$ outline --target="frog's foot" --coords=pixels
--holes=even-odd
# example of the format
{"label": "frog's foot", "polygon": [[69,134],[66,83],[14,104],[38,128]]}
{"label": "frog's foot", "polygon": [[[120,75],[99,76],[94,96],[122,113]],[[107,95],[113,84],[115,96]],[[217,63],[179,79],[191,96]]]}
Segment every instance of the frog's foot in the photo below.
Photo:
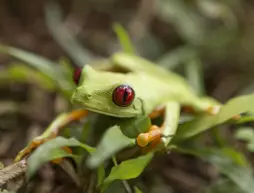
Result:
{"label": "frog's foot", "polygon": [[[219,105],[214,105],[216,106],[211,106],[207,108],[206,112],[212,115],[216,115],[220,112],[221,108],[221,106]],[[236,121],[240,119],[241,117],[241,115],[239,114],[234,116],[231,118],[231,119]]]}
{"label": "frog's foot", "polygon": [[[159,144],[161,140],[162,132],[162,128],[159,127],[155,125],[152,125],[149,130],[148,132],[139,134],[137,138],[136,139],[137,145],[141,147],[142,148],[146,147],[151,142],[150,147],[153,148]],[[150,115],[149,113],[149,118],[154,119],[163,115],[165,111],[165,107],[163,106],[158,106]]]}
{"label": "frog's foot", "polygon": [[18,154],[15,159],[15,161],[18,161],[30,154],[32,151],[42,144],[51,139],[57,136],[47,137],[49,138],[44,138],[41,136],[37,136],[39,137],[34,138],[30,144],[18,153]]}
{"label": "frog's foot", "polygon": [[178,103],[172,102],[168,102],[163,106],[159,107],[148,116],[152,119],[163,115],[164,119],[163,123],[160,127],[155,125],[153,125],[149,128],[148,132],[142,133],[140,133],[136,139],[136,141],[137,145],[141,147],[143,152],[146,153],[151,151],[152,150],[156,149],[159,144],[161,145],[161,144],[165,147],[167,147],[170,141],[176,130],[178,124],[178,120],[180,112],[180,106]]}
{"label": "frog's foot", "polygon": [[[215,106],[210,106],[204,109],[203,112],[207,113],[213,116],[217,115],[220,111],[221,109],[221,105],[213,105]],[[197,112],[198,111],[195,111],[193,107],[189,106],[185,106],[182,108],[184,112],[188,113],[192,113],[193,114]],[[236,121],[240,119],[241,117],[241,115],[236,115],[231,118],[231,119]]]}
{"label": "frog's foot", "polygon": [[[202,113],[203,111],[211,115],[215,115],[218,114],[221,108],[221,106],[219,105],[213,105],[215,106],[210,106],[206,108],[203,110],[202,109]],[[182,108],[183,112],[190,113],[194,114],[198,112],[200,110],[196,110],[194,107],[190,106],[183,106]]]}
{"label": "frog's foot", "polygon": [[[30,154],[33,150],[34,150],[39,146],[48,141],[56,137],[52,136],[48,138],[44,138],[40,136],[32,140],[32,141],[29,145],[19,152],[15,159],[15,162],[19,161]],[[68,147],[62,147],[62,149],[68,153],[72,153],[72,150]],[[51,161],[54,163],[59,164],[62,160],[61,158],[57,159]]]}
{"label": "frog's foot", "polygon": [[151,146],[156,146],[161,140],[162,132],[161,128],[155,125],[152,125],[149,130],[148,132],[139,134],[136,140],[138,145],[141,147],[145,147],[150,143],[152,142]]}
{"label": "frog's foot", "polygon": [[212,115],[216,115],[220,112],[221,106],[219,105],[215,105],[213,106],[209,106],[206,110],[206,112]]}
{"label": "frog's foot", "polygon": [[[26,157],[34,150],[39,146],[44,143],[56,137],[62,128],[68,124],[73,121],[76,121],[86,116],[87,116],[88,112],[84,110],[75,110],[69,113],[63,114],[56,118],[51,124],[48,128],[42,135],[35,138],[32,141],[29,145],[19,152],[15,159],[15,162],[19,161],[24,158]],[[68,153],[72,151],[67,147],[63,147],[64,150]],[[60,163],[61,159],[58,159],[51,162],[57,163]]]}

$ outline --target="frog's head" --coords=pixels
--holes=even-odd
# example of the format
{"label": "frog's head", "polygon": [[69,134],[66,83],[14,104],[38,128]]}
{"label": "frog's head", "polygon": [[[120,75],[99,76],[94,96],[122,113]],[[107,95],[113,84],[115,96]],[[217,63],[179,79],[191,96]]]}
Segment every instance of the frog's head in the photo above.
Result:
{"label": "frog's head", "polygon": [[126,74],[107,72],[98,71],[94,70],[91,66],[87,65],[81,69],[76,71],[74,75],[74,80],[77,85],[76,89],[72,96],[71,100],[73,104],[77,104],[86,109],[95,112],[112,116],[119,117],[134,117],[140,115],[144,113],[143,103],[141,99],[136,94],[134,85],[133,85],[128,82],[128,78],[126,78]]}

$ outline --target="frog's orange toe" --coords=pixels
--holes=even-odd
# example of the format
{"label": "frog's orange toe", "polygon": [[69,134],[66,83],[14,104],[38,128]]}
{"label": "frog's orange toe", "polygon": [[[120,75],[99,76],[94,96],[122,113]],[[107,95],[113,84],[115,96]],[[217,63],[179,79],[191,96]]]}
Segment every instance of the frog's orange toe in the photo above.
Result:
{"label": "frog's orange toe", "polygon": [[207,108],[207,112],[212,115],[216,115],[220,112],[221,106],[217,105],[213,106],[211,106]]}
{"label": "frog's orange toe", "polygon": [[139,134],[137,138],[137,143],[140,147],[144,147],[148,145],[148,143],[155,141],[158,141],[159,142],[161,138],[161,131],[162,133],[161,129],[163,129],[155,125],[152,125],[149,130],[148,132]]}
{"label": "frog's orange toe", "polygon": [[236,121],[240,120],[242,116],[239,114],[232,117],[232,119]]}
{"label": "frog's orange toe", "polygon": [[137,139],[137,143],[140,147],[144,147],[148,145],[149,141],[149,133],[142,133],[138,135]]}

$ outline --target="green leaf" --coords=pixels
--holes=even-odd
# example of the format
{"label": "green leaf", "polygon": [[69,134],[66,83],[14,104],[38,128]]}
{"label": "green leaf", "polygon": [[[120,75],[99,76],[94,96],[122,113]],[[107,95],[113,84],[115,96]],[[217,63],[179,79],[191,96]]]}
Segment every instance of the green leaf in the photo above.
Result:
{"label": "green leaf", "polygon": [[75,38],[75,37],[67,27],[63,23],[63,19],[64,17],[60,7],[58,3],[51,1],[47,3],[46,2],[45,11],[45,20],[49,31],[53,37],[62,48],[66,51],[76,64],[82,67],[86,64],[91,62],[93,57],[91,52],[83,47],[80,41]]}
{"label": "green leaf", "polygon": [[123,183],[121,182],[123,181],[116,181],[112,183],[112,185],[111,183],[109,187],[104,187],[106,186],[102,187],[105,189],[100,189],[100,193],[115,193],[113,192],[120,193],[126,193],[126,189]]}
{"label": "green leaf", "polygon": [[11,82],[25,82],[32,83],[38,85],[43,88],[51,91],[55,89],[55,85],[54,82],[42,73],[25,65],[17,63],[16,63],[6,67],[8,68],[1,69],[0,74],[0,84],[5,84]]}
{"label": "green leaf", "polygon": [[32,67],[35,68],[41,72],[49,78],[55,82],[55,83],[66,96],[69,97],[72,93],[75,87],[75,84],[71,81],[69,81],[70,77],[67,76],[67,71],[71,69],[67,69],[63,67],[65,66],[61,66],[56,63],[49,60],[43,57],[37,55],[30,52],[7,46],[0,46],[0,52],[8,54],[11,56],[16,58],[28,64]]}
{"label": "green leaf", "polygon": [[115,23],[113,26],[113,28],[115,32],[117,35],[119,41],[124,51],[125,52],[131,54],[135,54],[135,51],[132,44],[129,36],[126,30],[119,24]]}
{"label": "green leaf", "polygon": [[242,124],[250,122],[254,122],[254,116],[252,115],[249,115],[245,116],[239,119],[236,123],[237,124]]}
{"label": "green leaf", "polygon": [[142,193],[142,192],[139,188],[135,186],[134,188],[134,192],[137,193]]}
{"label": "green leaf", "polygon": [[207,187],[206,187],[204,192],[207,193],[224,193],[228,192],[233,193],[237,193],[241,192],[241,191],[238,186],[234,184],[231,180],[227,179],[218,179],[220,180],[216,180],[216,182],[211,185]]}
{"label": "green leaf", "polygon": [[254,142],[254,132],[253,128],[249,127],[243,127],[239,129],[236,132],[235,137],[240,140],[243,140],[247,142]]}
{"label": "green leaf", "polygon": [[104,168],[104,164],[102,164],[99,168],[98,166],[97,173],[97,186],[100,186],[104,180],[105,178],[106,173]]}
{"label": "green leaf", "polygon": [[214,148],[202,148],[189,149],[185,148],[181,149],[179,147],[180,152],[194,155],[199,157],[209,162],[217,167],[219,172],[223,174],[241,189],[243,193],[252,193],[254,188],[254,178],[252,169],[250,164],[245,157],[243,153],[237,151],[231,148],[224,148],[220,149]]}
{"label": "green leaf", "polygon": [[102,163],[107,159],[111,157],[117,152],[127,147],[136,145],[134,140],[127,137],[122,133],[119,126],[115,125],[108,129],[107,130],[102,137],[101,141],[98,145],[95,152],[93,152],[87,161],[87,166],[90,168],[94,168],[98,166]]}
{"label": "green leaf", "polygon": [[254,178],[252,170],[250,167],[245,167],[237,166],[233,164],[225,164],[217,162],[216,165],[221,173],[225,175],[235,183],[243,192],[247,193],[251,193],[253,192],[254,184]]}
{"label": "green leaf", "polygon": [[236,139],[245,141],[246,143],[247,141],[247,147],[248,151],[253,152],[254,152],[254,132],[253,128],[249,127],[243,127],[239,129],[238,129],[235,135]]}
{"label": "green leaf", "polygon": [[62,137],[58,137],[56,138],[51,140],[39,146],[29,158],[28,161],[28,169],[27,174],[29,178],[33,175],[40,166],[49,161],[52,160],[59,158],[68,157],[74,157],[74,155],[68,153],[61,149],[59,148],[68,146],[69,147],[80,147],[84,149],[88,152],[90,153],[94,151],[94,148],[91,147],[87,145],[81,143],[75,139],[74,138],[68,139]]}
{"label": "green leaf", "polygon": [[118,119],[117,121],[117,125],[119,125],[123,134],[130,138],[135,138],[141,133],[148,131],[148,130],[151,126],[151,119],[147,116],[141,116],[134,118]]}
{"label": "green leaf", "polygon": [[209,129],[217,125],[219,125],[229,120],[234,116],[245,112],[253,112],[254,110],[254,94],[249,95],[241,96],[232,99],[229,101],[224,105],[222,107],[219,113],[215,116],[207,114],[203,114],[199,116],[198,116],[193,120],[184,124],[180,125],[174,138],[173,139],[173,143],[177,143],[181,141],[185,140]]}
{"label": "green leaf", "polygon": [[191,44],[197,45],[203,41],[207,34],[205,27],[205,23],[204,22],[198,14],[183,0],[157,0],[155,6],[156,13],[158,17],[166,22],[171,23],[177,31],[180,36],[185,39],[185,41]]}
{"label": "green leaf", "polygon": [[7,54],[20,60],[30,64],[35,68],[48,75],[53,78],[56,74],[56,63],[52,62],[49,60],[45,58],[35,54],[15,48],[7,46],[2,46],[4,45],[0,46],[0,52],[6,53]]}
{"label": "green leaf", "polygon": [[252,142],[250,143],[248,143],[247,146],[248,151],[253,152],[254,152],[254,143]]}
{"label": "green leaf", "polygon": [[185,63],[194,57],[197,57],[198,53],[195,49],[194,47],[187,46],[183,46],[179,48],[177,48],[166,53],[160,58],[156,61],[157,64],[167,69],[173,70],[174,69],[179,65]]}
{"label": "green leaf", "polygon": [[104,180],[104,184],[108,184],[114,181],[115,180],[123,180],[132,179],[137,177],[140,175],[151,160],[153,157],[153,153],[149,153],[151,154],[144,155],[137,158],[124,161],[120,164],[112,168],[110,173],[108,177]]}
{"label": "green leaf", "polygon": [[190,61],[186,62],[185,67],[186,75],[189,82],[191,86],[198,96],[199,95],[204,95],[205,93],[203,82],[204,82],[203,76],[202,65],[201,61],[196,57],[193,57]]}

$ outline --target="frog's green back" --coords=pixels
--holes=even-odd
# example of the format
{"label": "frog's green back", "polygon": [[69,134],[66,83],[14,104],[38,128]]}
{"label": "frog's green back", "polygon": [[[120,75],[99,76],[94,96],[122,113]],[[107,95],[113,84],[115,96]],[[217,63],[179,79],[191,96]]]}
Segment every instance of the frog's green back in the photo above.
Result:
{"label": "frog's green back", "polygon": [[115,53],[111,58],[111,59],[114,64],[115,65],[126,69],[132,72],[145,72],[153,76],[169,79],[173,81],[178,82],[187,86],[189,86],[188,85],[184,78],[175,73],[163,68],[156,64],[150,61],[138,56],[129,54],[127,53]]}
{"label": "frog's green back", "polygon": [[[194,91],[185,79],[179,75],[156,64],[152,62],[141,57],[125,53],[117,53],[112,56],[112,60],[115,65],[126,69],[129,71],[136,73],[146,73],[150,77],[146,85],[149,85],[150,88],[153,89],[156,94],[159,101],[164,102],[168,100],[174,100],[180,103],[192,106],[198,110],[206,108],[208,105],[208,101],[202,100],[196,95]],[[142,88],[137,89],[142,91]],[[147,90],[142,92],[147,93]]]}

